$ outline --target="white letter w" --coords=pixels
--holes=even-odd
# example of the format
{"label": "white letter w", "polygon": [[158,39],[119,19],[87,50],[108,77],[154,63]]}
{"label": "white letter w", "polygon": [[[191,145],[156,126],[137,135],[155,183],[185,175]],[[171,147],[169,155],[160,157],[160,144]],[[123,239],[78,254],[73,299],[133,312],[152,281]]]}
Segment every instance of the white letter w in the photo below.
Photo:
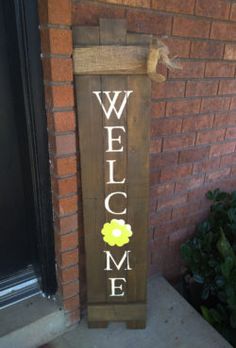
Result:
{"label": "white letter w", "polygon": [[[112,111],[114,111],[118,119],[120,119],[129,97],[131,93],[133,93],[134,92],[130,90],[130,91],[102,91],[104,92],[98,91],[94,91],[91,93],[95,94],[105,114],[108,121],[111,115]],[[119,96],[122,92],[124,92],[124,97],[119,109],[118,111],[115,105]],[[101,93],[105,94],[109,102],[109,106],[107,110],[106,109],[102,101],[101,97]],[[113,97],[111,97],[111,93],[113,93]]]}

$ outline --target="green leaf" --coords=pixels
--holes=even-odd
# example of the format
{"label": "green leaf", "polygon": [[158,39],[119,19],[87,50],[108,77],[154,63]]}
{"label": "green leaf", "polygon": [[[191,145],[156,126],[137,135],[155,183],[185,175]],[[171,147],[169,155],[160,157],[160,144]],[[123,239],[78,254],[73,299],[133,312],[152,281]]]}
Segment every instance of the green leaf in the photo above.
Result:
{"label": "green leaf", "polygon": [[209,311],[212,319],[213,319],[215,323],[221,323],[223,319],[222,315],[217,310],[213,308],[212,307]]}
{"label": "green leaf", "polygon": [[204,283],[204,277],[202,277],[202,276],[197,274],[193,274],[193,278],[197,283],[202,284]]}
{"label": "green leaf", "polygon": [[235,264],[235,260],[230,256],[227,256],[225,259],[224,263],[221,264],[221,269],[223,276],[227,279],[229,278],[232,270]]}
{"label": "green leaf", "polygon": [[226,258],[228,257],[232,257],[233,260],[235,260],[235,255],[233,250],[231,246],[222,229],[222,227],[220,233],[220,238],[217,243],[217,248],[220,253],[222,257]]}
{"label": "green leaf", "polygon": [[222,276],[216,276],[215,278],[215,282],[217,286],[217,287],[222,288],[224,286],[225,282],[224,277]]}
{"label": "green leaf", "polygon": [[230,320],[230,325],[233,327],[231,328],[236,328],[236,311],[234,311],[231,313]]}
{"label": "green leaf", "polygon": [[206,320],[211,324],[213,324],[213,321],[208,308],[204,306],[199,307],[201,308],[201,311],[204,318]]}
{"label": "green leaf", "polygon": [[204,288],[201,294],[201,299],[203,300],[207,300],[209,296],[210,290],[208,286],[204,287]]}
{"label": "green leaf", "polygon": [[192,254],[192,250],[189,245],[185,243],[186,244],[181,245],[180,252],[181,250],[181,254],[185,261],[189,261],[191,258]]}

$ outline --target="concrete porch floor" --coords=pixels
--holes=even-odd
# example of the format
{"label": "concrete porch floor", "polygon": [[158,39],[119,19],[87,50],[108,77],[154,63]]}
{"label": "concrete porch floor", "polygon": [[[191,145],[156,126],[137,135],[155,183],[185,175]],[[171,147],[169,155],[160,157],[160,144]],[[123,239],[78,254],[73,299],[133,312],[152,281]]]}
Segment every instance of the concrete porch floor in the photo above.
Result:
{"label": "concrete porch floor", "polygon": [[87,326],[86,318],[83,319],[78,327],[66,333],[48,344],[44,348],[115,348],[154,348],[171,348],[175,347],[184,348],[228,348],[232,347],[229,343],[202,318],[169,283],[161,277],[155,277],[149,281],[148,288],[148,315],[147,328],[144,330],[127,330],[124,323],[111,323],[107,329],[88,329]]}

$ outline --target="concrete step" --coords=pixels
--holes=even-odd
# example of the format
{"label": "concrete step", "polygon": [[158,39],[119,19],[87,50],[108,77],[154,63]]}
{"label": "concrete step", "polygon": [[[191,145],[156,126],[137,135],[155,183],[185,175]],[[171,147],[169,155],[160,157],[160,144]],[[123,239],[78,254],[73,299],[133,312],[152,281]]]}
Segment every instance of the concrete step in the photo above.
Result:
{"label": "concrete step", "polygon": [[127,330],[124,323],[111,323],[107,329],[87,329],[86,317],[82,320],[78,328],[74,329],[47,345],[48,348],[119,348],[211,348],[232,348],[230,344],[191,307],[186,301],[166,280],[161,277],[155,277],[149,281],[148,288],[148,318],[146,330]]}
{"label": "concrete step", "polygon": [[39,295],[33,297],[4,309],[0,310],[0,348],[35,348],[51,340],[65,332],[66,328],[66,325],[63,312],[53,300],[49,300]]}

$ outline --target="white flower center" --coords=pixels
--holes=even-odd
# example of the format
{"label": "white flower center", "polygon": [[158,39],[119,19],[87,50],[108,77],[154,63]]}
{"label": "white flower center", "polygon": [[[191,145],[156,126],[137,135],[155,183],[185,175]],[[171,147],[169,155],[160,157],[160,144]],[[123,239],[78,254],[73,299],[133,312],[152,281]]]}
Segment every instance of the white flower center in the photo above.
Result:
{"label": "white flower center", "polygon": [[114,237],[119,237],[122,233],[123,232],[119,229],[113,229],[112,234]]}

